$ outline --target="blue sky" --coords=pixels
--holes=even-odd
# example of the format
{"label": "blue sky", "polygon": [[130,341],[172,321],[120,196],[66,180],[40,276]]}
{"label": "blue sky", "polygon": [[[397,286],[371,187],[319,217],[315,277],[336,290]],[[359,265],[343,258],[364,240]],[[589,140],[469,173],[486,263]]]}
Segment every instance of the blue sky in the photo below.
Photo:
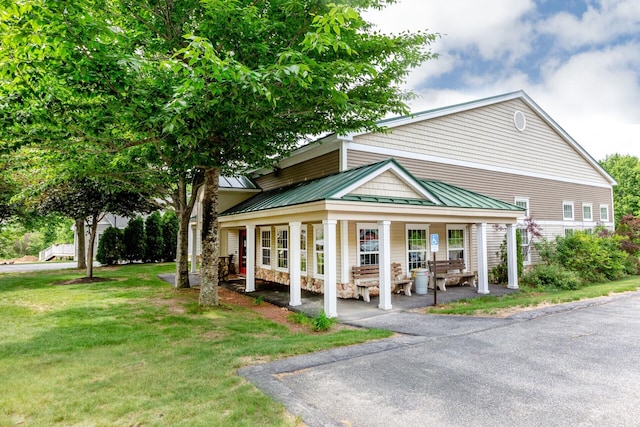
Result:
{"label": "blue sky", "polygon": [[427,62],[411,73],[405,84],[419,96],[409,105],[414,112],[445,106],[515,91],[522,89],[585,149],[598,161],[613,153],[630,154],[640,157],[640,0],[419,0],[401,0],[380,12],[367,13],[365,17],[386,32],[424,29],[443,35],[432,47],[440,56],[437,60]]}

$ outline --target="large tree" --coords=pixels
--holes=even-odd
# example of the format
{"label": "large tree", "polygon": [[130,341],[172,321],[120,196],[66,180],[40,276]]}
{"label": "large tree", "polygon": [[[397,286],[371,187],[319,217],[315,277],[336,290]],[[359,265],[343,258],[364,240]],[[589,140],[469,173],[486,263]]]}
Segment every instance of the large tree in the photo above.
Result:
{"label": "large tree", "polygon": [[7,94],[1,117],[9,124],[3,132],[11,144],[32,143],[59,145],[89,141],[120,150],[139,144],[148,147],[146,153],[159,165],[184,179],[187,171],[204,170],[201,305],[217,304],[218,213],[217,208],[218,175],[235,174],[272,162],[274,156],[285,154],[308,135],[376,128],[377,121],[389,113],[408,113],[405,103],[409,95],[399,87],[408,70],[433,56],[426,48],[436,36],[426,33],[383,35],[362,18],[361,12],[368,8],[381,8],[393,0],[349,0],[336,5],[323,0],[191,0],[158,2],[130,0],[56,2],[40,0],[24,0],[17,6],[5,5],[10,12],[4,17],[2,46]]}
{"label": "large tree", "polygon": [[640,161],[637,157],[629,155],[614,154],[606,157],[600,164],[617,181],[617,185],[613,187],[614,209],[614,216],[616,224],[619,224],[622,217],[627,215],[640,216]]}

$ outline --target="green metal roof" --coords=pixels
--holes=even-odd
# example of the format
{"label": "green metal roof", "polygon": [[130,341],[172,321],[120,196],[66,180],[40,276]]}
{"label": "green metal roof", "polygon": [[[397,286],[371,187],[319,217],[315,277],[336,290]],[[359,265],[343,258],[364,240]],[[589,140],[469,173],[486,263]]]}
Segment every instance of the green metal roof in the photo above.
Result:
{"label": "green metal roof", "polygon": [[[223,216],[243,213],[254,212],[303,204],[324,200],[336,200],[384,203],[407,206],[435,206],[461,208],[472,208],[502,210],[522,210],[522,208],[467,190],[438,181],[422,180],[416,179],[408,172],[394,159],[387,160],[316,179],[299,183],[289,186],[262,192],[222,213]],[[390,163],[406,173],[411,178],[415,180],[416,185],[425,189],[438,203],[428,199],[399,197],[360,195],[349,194],[339,197],[339,193],[382,168],[386,167]]]}

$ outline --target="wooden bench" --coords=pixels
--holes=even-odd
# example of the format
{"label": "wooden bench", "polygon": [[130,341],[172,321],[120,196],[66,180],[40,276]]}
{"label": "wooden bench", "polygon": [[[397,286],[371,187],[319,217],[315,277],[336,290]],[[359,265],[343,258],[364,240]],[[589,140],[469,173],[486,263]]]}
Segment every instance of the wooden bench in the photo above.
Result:
{"label": "wooden bench", "polygon": [[[365,266],[356,266],[352,267],[352,273],[354,278],[355,290],[355,298],[358,299],[362,295],[364,302],[370,302],[370,298],[369,291],[371,287],[379,286],[379,265],[367,265]],[[403,278],[401,265],[398,263],[392,263],[391,268],[391,277],[392,293],[403,291],[407,296],[411,296],[412,279]]]}
{"label": "wooden bench", "polygon": [[[477,273],[466,271],[464,260],[436,260],[434,265],[434,261],[428,261],[430,275],[432,279],[430,288],[435,284],[441,291],[446,291],[446,284],[448,281],[450,285],[463,285],[468,282],[471,286],[476,287]],[[435,278],[434,275],[434,269],[435,271]]]}

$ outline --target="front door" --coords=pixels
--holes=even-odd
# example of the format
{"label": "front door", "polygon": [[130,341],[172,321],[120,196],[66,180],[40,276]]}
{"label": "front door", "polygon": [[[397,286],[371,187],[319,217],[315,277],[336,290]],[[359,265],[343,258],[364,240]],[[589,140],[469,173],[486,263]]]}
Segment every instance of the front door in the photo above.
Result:
{"label": "front door", "polygon": [[246,259],[247,242],[247,238],[246,229],[241,229],[243,230],[239,230],[239,273],[245,276],[246,272],[246,265],[247,257]]}

